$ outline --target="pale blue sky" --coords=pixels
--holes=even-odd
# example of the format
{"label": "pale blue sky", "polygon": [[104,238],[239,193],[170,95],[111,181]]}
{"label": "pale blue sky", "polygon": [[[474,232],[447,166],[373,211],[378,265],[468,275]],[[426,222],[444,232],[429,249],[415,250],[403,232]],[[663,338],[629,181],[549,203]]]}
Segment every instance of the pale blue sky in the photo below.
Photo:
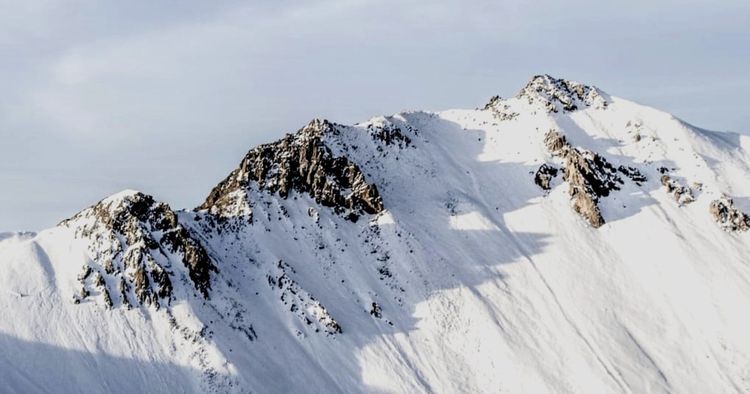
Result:
{"label": "pale blue sky", "polygon": [[37,230],[51,226],[105,196],[125,188],[139,189],[180,208],[193,207],[238,163],[247,149],[296,129],[315,116],[346,123],[409,109],[471,108],[482,105],[491,95],[513,95],[533,74],[546,73],[596,85],[609,93],[667,110],[692,123],[708,129],[750,132],[747,93],[750,89],[750,0],[702,1],[480,1],[374,0],[294,2],[290,1],[31,1],[0,0],[0,227],[0,231]]}

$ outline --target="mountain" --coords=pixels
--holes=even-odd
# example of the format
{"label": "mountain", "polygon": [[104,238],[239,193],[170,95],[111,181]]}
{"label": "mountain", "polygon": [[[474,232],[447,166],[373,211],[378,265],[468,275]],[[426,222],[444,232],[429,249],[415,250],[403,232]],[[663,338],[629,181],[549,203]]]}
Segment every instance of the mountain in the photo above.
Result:
{"label": "mountain", "polygon": [[534,77],[515,97],[495,97],[480,109],[405,112],[349,126],[317,119],[275,142],[253,148],[194,210],[176,210],[142,192],[124,190],[37,234],[21,233],[0,235],[0,378],[4,391],[25,392],[750,392],[750,198],[750,136],[699,129],[663,112],[606,94],[596,87],[544,75]]}

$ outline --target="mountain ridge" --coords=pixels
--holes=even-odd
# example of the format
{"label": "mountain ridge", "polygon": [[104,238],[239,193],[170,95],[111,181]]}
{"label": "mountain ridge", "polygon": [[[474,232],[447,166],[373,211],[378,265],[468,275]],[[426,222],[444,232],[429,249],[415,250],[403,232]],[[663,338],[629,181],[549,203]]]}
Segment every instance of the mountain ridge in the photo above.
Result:
{"label": "mountain ridge", "polygon": [[[38,378],[41,392],[84,383],[96,391],[113,391],[105,379],[95,380],[86,354],[91,354],[103,376],[126,373],[141,377],[130,382],[114,379],[122,390],[150,387],[155,391],[243,392],[333,391],[433,392],[437,391],[658,392],[750,389],[750,344],[743,333],[750,325],[739,300],[750,300],[748,231],[750,202],[750,138],[699,130],[665,113],[611,96],[595,87],[540,74],[510,99],[493,98],[480,110],[416,111],[378,117],[350,126],[317,119],[274,142],[251,149],[236,168],[194,210],[175,210],[141,192],[124,190],[39,233],[0,238],[0,285],[8,291],[0,299],[0,307],[20,318],[0,324],[0,348],[15,351],[40,343],[76,351],[45,351],[50,360],[29,357],[25,366],[65,361],[79,379],[63,387],[57,379]],[[29,382],[11,370],[3,377],[17,390],[29,389]],[[142,371],[153,362],[166,378]],[[12,355],[1,360],[13,365]]]}

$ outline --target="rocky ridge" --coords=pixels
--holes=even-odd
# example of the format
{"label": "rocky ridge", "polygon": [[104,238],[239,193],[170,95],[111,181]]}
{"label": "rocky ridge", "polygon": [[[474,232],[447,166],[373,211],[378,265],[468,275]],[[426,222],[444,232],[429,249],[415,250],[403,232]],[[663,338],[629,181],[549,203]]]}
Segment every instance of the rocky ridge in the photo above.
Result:
{"label": "rocky ridge", "polygon": [[[493,98],[484,110],[411,111],[348,126],[317,120],[278,141],[253,149],[196,211],[175,211],[139,192],[126,192],[110,197],[43,234],[0,242],[0,250],[19,249],[11,258],[0,259],[8,267],[1,304],[12,316],[55,315],[29,324],[45,343],[64,343],[66,348],[101,349],[100,355],[130,353],[136,360],[165,360],[168,364],[104,362],[91,369],[89,354],[77,358],[88,383],[120,388],[101,378],[120,374],[142,379],[148,387],[166,382],[177,392],[306,391],[464,391],[529,390],[527,377],[554,380],[551,391],[586,392],[595,377],[602,382],[596,391],[707,391],[745,375],[737,349],[743,351],[742,308],[734,304],[748,280],[742,277],[750,218],[743,212],[748,194],[745,140],[718,138],[632,103],[602,94],[572,82],[536,76],[518,98]],[[0,330],[23,338],[25,326],[9,320]],[[75,304],[48,302],[57,282],[64,302],[75,292]],[[523,379],[509,386],[520,370],[497,367],[503,362],[524,367]],[[689,368],[671,368],[669,357],[690,362]],[[711,360],[688,355],[695,348],[710,351]],[[586,373],[578,381],[566,366],[576,364]],[[188,367],[174,379],[164,378],[176,365]],[[687,334],[665,341],[664,330]],[[718,329],[715,316],[734,319]],[[16,272],[39,272],[33,282]],[[198,374],[200,388],[183,377]],[[720,190],[731,190],[738,198],[720,197]],[[686,208],[688,192],[698,203]],[[696,320],[696,310],[708,312]]]}
{"label": "rocky ridge", "polygon": [[482,109],[486,111],[492,111],[494,117],[500,121],[506,121],[516,119],[520,114],[513,110],[512,106],[509,104],[498,95],[491,98],[488,102]]}
{"label": "rocky ridge", "polygon": [[[355,222],[362,214],[376,214],[384,209],[382,201],[376,186],[367,182],[364,175],[357,165],[345,157],[335,157],[324,142],[324,137],[338,134],[337,126],[325,120],[315,119],[294,134],[288,134],[279,141],[259,146],[249,151],[237,169],[215,187],[206,199],[196,210],[204,210],[221,217],[244,215],[252,217],[252,202],[248,197],[248,189],[255,188],[272,193],[278,193],[279,197],[286,199],[292,192],[307,193],[318,203],[329,208]],[[380,138],[387,144],[408,144],[409,140],[400,134],[385,130],[381,130]]]}
{"label": "rocky ridge", "polygon": [[534,76],[531,80],[516,96],[516,98],[526,101],[530,104],[540,104],[545,108],[548,113],[569,112],[589,107],[597,109],[607,109],[608,103],[602,92],[595,87],[576,82],[563,79],[558,79],[545,74]]}
{"label": "rocky ridge", "polygon": [[[134,305],[153,305],[159,307],[168,305],[173,297],[173,280],[188,280],[201,296],[207,298],[211,289],[211,272],[217,269],[200,242],[179,222],[176,214],[167,204],[155,201],[151,196],[136,191],[127,191],[106,199],[60,223],[64,227],[74,229],[76,237],[88,240],[88,248],[92,261],[83,267],[78,279],[81,284],[80,293],[73,298],[79,303],[92,296],[101,295],[103,303],[109,307],[120,305],[130,307]],[[186,271],[186,278],[181,278],[178,272],[183,267]]]}

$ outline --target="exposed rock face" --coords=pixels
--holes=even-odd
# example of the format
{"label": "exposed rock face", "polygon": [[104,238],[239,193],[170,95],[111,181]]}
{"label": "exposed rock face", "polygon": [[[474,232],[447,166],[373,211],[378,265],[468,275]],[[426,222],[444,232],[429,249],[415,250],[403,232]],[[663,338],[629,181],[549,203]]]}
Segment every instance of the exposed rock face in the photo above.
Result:
{"label": "exposed rock face", "polygon": [[[597,228],[606,223],[597,204],[600,198],[608,196],[613,190],[618,190],[624,182],[613,165],[608,162],[603,156],[591,151],[570,146],[565,136],[551,129],[545,136],[544,143],[550,153],[554,156],[560,157],[564,162],[563,169],[563,179],[568,182],[570,195],[573,202],[573,208],[578,213],[594,227]],[[628,170],[634,177],[636,173],[641,176],[639,170]]]}
{"label": "exposed rock face", "polygon": [[492,111],[495,118],[501,121],[512,120],[519,116],[519,113],[512,110],[510,105],[505,102],[501,97],[496,95],[492,97],[489,101],[482,109]]}
{"label": "exposed rock face", "polygon": [[649,179],[643,174],[642,174],[640,170],[632,166],[628,166],[620,165],[617,170],[639,186],[643,183]]}
{"label": "exposed rock face", "polygon": [[79,279],[83,287],[78,302],[95,291],[103,296],[103,302],[108,306],[113,306],[116,299],[122,305],[129,306],[136,303],[159,306],[167,305],[172,298],[175,263],[182,264],[187,270],[188,276],[195,288],[206,299],[211,288],[209,272],[217,270],[205,250],[178,221],[177,217],[167,204],[154,201],[153,197],[137,192],[124,192],[108,198],[64,221],[60,225],[75,229],[77,237],[89,240],[89,250],[94,266],[85,265]]}
{"label": "exposed rock face", "polygon": [[279,293],[279,301],[283,303],[301,322],[308,326],[313,326],[316,332],[324,332],[328,335],[342,334],[342,329],[338,322],[333,318],[325,307],[310,294],[299,286],[297,282],[290,276],[296,273],[294,269],[283,261],[278,261],[275,272],[267,275],[268,285]]}
{"label": "exposed rock face", "polygon": [[384,123],[378,127],[371,124],[367,126],[368,131],[372,138],[381,142],[387,146],[394,145],[398,146],[400,148],[405,148],[411,146],[411,138],[402,132],[400,128],[390,123]]}
{"label": "exposed rock face", "polygon": [[556,177],[558,173],[558,169],[545,163],[546,164],[542,164],[536,172],[534,178],[534,182],[541,188],[546,191],[549,191],[551,188],[551,180]]}
{"label": "exposed rock face", "polygon": [[542,105],[547,111],[556,113],[561,111],[568,112],[587,107],[602,109],[606,108],[608,104],[604,96],[597,88],[579,83],[562,79],[557,79],[547,75],[536,75],[515,97],[525,99],[531,104],[537,103]]}
{"label": "exposed rock face", "polygon": [[[290,134],[276,142],[259,146],[248,152],[238,168],[216,187],[212,191],[198,210],[206,210],[220,216],[233,216],[238,213],[252,213],[237,207],[250,204],[247,200],[247,189],[253,185],[272,193],[278,192],[280,197],[287,198],[291,191],[309,194],[317,203],[334,209],[337,213],[346,214],[350,220],[356,221],[360,214],[375,214],[384,210],[382,200],[375,185],[368,183],[359,167],[345,157],[334,157],[331,151],[323,142],[323,136],[339,133],[335,126],[327,121],[315,119],[295,134]],[[397,130],[383,130],[377,136],[387,144],[409,145],[410,140]]]}
{"label": "exposed rock face", "polygon": [[680,184],[680,182],[674,179],[665,173],[664,175],[662,175],[660,180],[662,184],[665,188],[667,192],[672,195],[674,199],[680,206],[689,204],[695,201],[693,191],[690,187]]}
{"label": "exposed rock face", "polygon": [[711,202],[709,206],[709,212],[714,219],[725,231],[732,232],[747,231],[750,227],[750,216],[742,212],[734,206],[734,201],[729,196],[725,195],[720,198]]}
{"label": "exposed rock face", "polygon": [[579,151],[574,149],[569,151],[565,158],[565,164],[563,177],[569,184],[569,193],[572,197],[574,210],[586,219],[593,227],[598,228],[605,223],[597,204],[600,198],[608,196],[611,190],[619,190],[618,184],[623,182],[617,175],[614,169],[602,156],[590,151]]}
{"label": "exposed rock face", "polygon": [[374,317],[379,319],[382,318],[382,309],[380,305],[376,302],[372,302],[371,305],[370,314]]}
{"label": "exposed rock face", "polygon": [[566,137],[562,134],[553,130],[549,130],[545,135],[544,142],[545,146],[550,154],[557,156],[562,156],[564,150],[572,148],[568,142]]}

